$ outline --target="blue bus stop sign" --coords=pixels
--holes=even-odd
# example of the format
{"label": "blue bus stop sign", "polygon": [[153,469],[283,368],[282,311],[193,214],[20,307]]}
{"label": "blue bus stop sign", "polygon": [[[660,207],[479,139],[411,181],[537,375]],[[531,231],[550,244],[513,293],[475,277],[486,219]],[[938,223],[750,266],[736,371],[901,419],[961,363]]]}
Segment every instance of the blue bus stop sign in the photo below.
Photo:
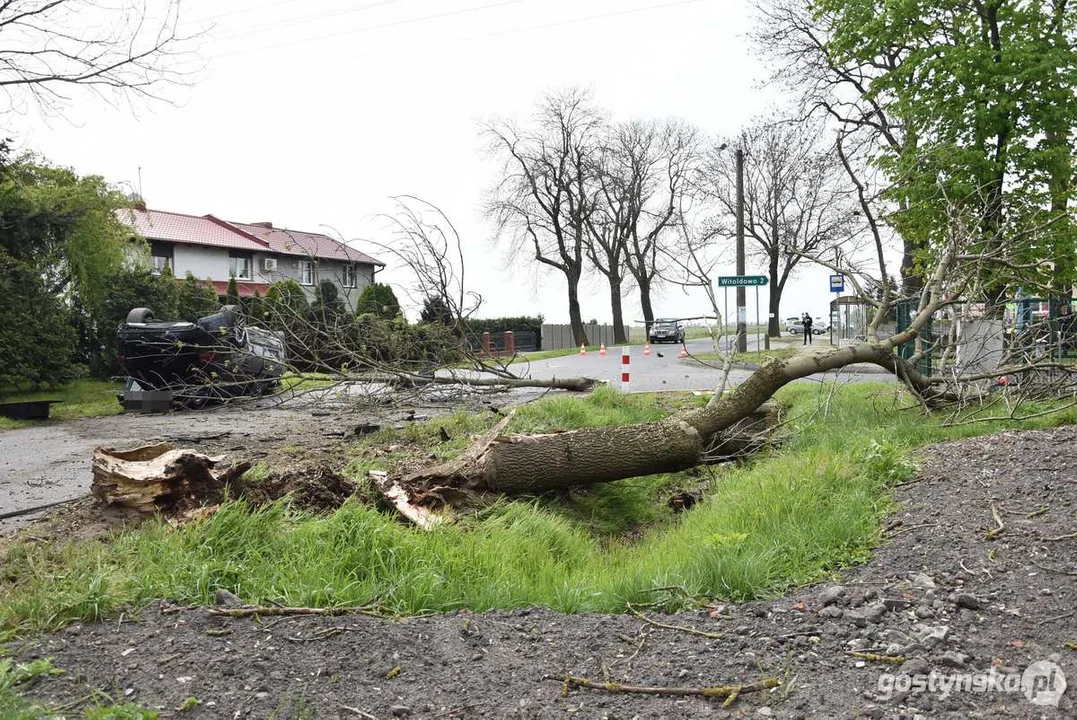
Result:
{"label": "blue bus stop sign", "polygon": [[844,276],[840,274],[830,275],[830,292],[839,293],[845,291],[844,282]]}

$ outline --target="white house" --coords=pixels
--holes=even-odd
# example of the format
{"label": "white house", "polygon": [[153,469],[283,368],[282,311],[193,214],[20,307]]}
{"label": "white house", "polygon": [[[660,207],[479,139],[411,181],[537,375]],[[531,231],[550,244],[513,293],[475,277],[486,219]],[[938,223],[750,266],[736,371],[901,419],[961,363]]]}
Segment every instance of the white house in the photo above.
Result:
{"label": "white house", "polygon": [[241,298],[257,293],[264,296],[272,283],[287,279],[297,280],[312,300],[318,284],[326,279],[334,282],[349,308],[353,310],[361,289],[374,282],[375,273],[385,264],[324,234],[275,227],[269,222],[243,223],[222,220],[212,215],[197,216],[138,207],[119,211],[121,219],[149,243],[151,266],[158,271],[168,265],[177,278],[183,278],[189,272],[199,279],[213,285],[219,296],[224,297],[230,277],[235,277]]}

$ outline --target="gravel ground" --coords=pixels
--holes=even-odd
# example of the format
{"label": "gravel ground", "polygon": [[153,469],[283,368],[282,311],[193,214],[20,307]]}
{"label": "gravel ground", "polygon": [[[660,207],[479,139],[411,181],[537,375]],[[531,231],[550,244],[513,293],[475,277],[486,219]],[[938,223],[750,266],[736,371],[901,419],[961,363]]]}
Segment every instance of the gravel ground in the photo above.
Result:
{"label": "gravel ground", "polygon": [[[388,620],[364,615],[243,619],[214,616],[209,609],[175,609],[162,602],[121,621],[72,627],[32,642],[21,655],[50,657],[68,673],[36,684],[34,694],[57,703],[74,701],[96,687],[172,713],[190,696],[202,702],[179,716],[215,718],[317,717],[394,718],[695,718],[706,717],[1029,718],[1077,717],[1074,688],[1059,696],[1066,675],[1077,684],[1077,537],[1074,533],[1077,490],[1076,429],[1064,428],[1048,432],[1013,432],[937,446],[925,452],[919,475],[894,493],[899,506],[873,559],[836,580],[773,600],[663,616],[562,615],[539,609]],[[747,683],[771,676],[783,682],[777,689],[742,694],[728,709],[719,701],[695,696],[622,695],[600,689],[565,688],[559,678],[569,673],[601,681],[671,688]],[[944,683],[993,683],[990,692],[942,691]]]}

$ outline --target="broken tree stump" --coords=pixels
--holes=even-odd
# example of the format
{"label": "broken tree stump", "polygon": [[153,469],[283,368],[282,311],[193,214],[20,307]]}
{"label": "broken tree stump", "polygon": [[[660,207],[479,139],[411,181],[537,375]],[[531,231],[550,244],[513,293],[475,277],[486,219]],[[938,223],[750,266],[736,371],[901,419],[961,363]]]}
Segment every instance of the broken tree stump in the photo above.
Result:
{"label": "broken tree stump", "polygon": [[185,514],[197,508],[220,503],[233,482],[249,468],[249,463],[244,463],[222,470],[215,469],[224,456],[211,457],[189,449],[177,449],[172,444],[166,442],[127,450],[99,447],[93,451],[91,491],[98,500],[107,505],[130,509],[143,513]]}

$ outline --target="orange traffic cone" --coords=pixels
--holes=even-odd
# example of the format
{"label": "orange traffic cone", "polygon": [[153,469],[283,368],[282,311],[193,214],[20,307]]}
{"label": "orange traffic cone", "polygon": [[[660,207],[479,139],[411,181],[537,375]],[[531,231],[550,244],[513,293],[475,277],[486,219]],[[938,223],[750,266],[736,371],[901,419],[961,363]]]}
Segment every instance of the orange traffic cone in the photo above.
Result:
{"label": "orange traffic cone", "polygon": [[580,356],[586,356],[587,353],[585,344],[581,343],[580,350]]}
{"label": "orange traffic cone", "polygon": [[682,344],[682,347],[679,356],[682,359],[688,357],[686,346]]}
{"label": "orange traffic cone", "polygon": [[603,342],[600,346],[599,355],[602,356],[606,356],[607,352],[606,347]]}
{"label": "orange traffic cone", "polygon": [[643,354],[645,357],[649,357],[651,354],[651,350],[650,345],[649,343],[645,343]]}

